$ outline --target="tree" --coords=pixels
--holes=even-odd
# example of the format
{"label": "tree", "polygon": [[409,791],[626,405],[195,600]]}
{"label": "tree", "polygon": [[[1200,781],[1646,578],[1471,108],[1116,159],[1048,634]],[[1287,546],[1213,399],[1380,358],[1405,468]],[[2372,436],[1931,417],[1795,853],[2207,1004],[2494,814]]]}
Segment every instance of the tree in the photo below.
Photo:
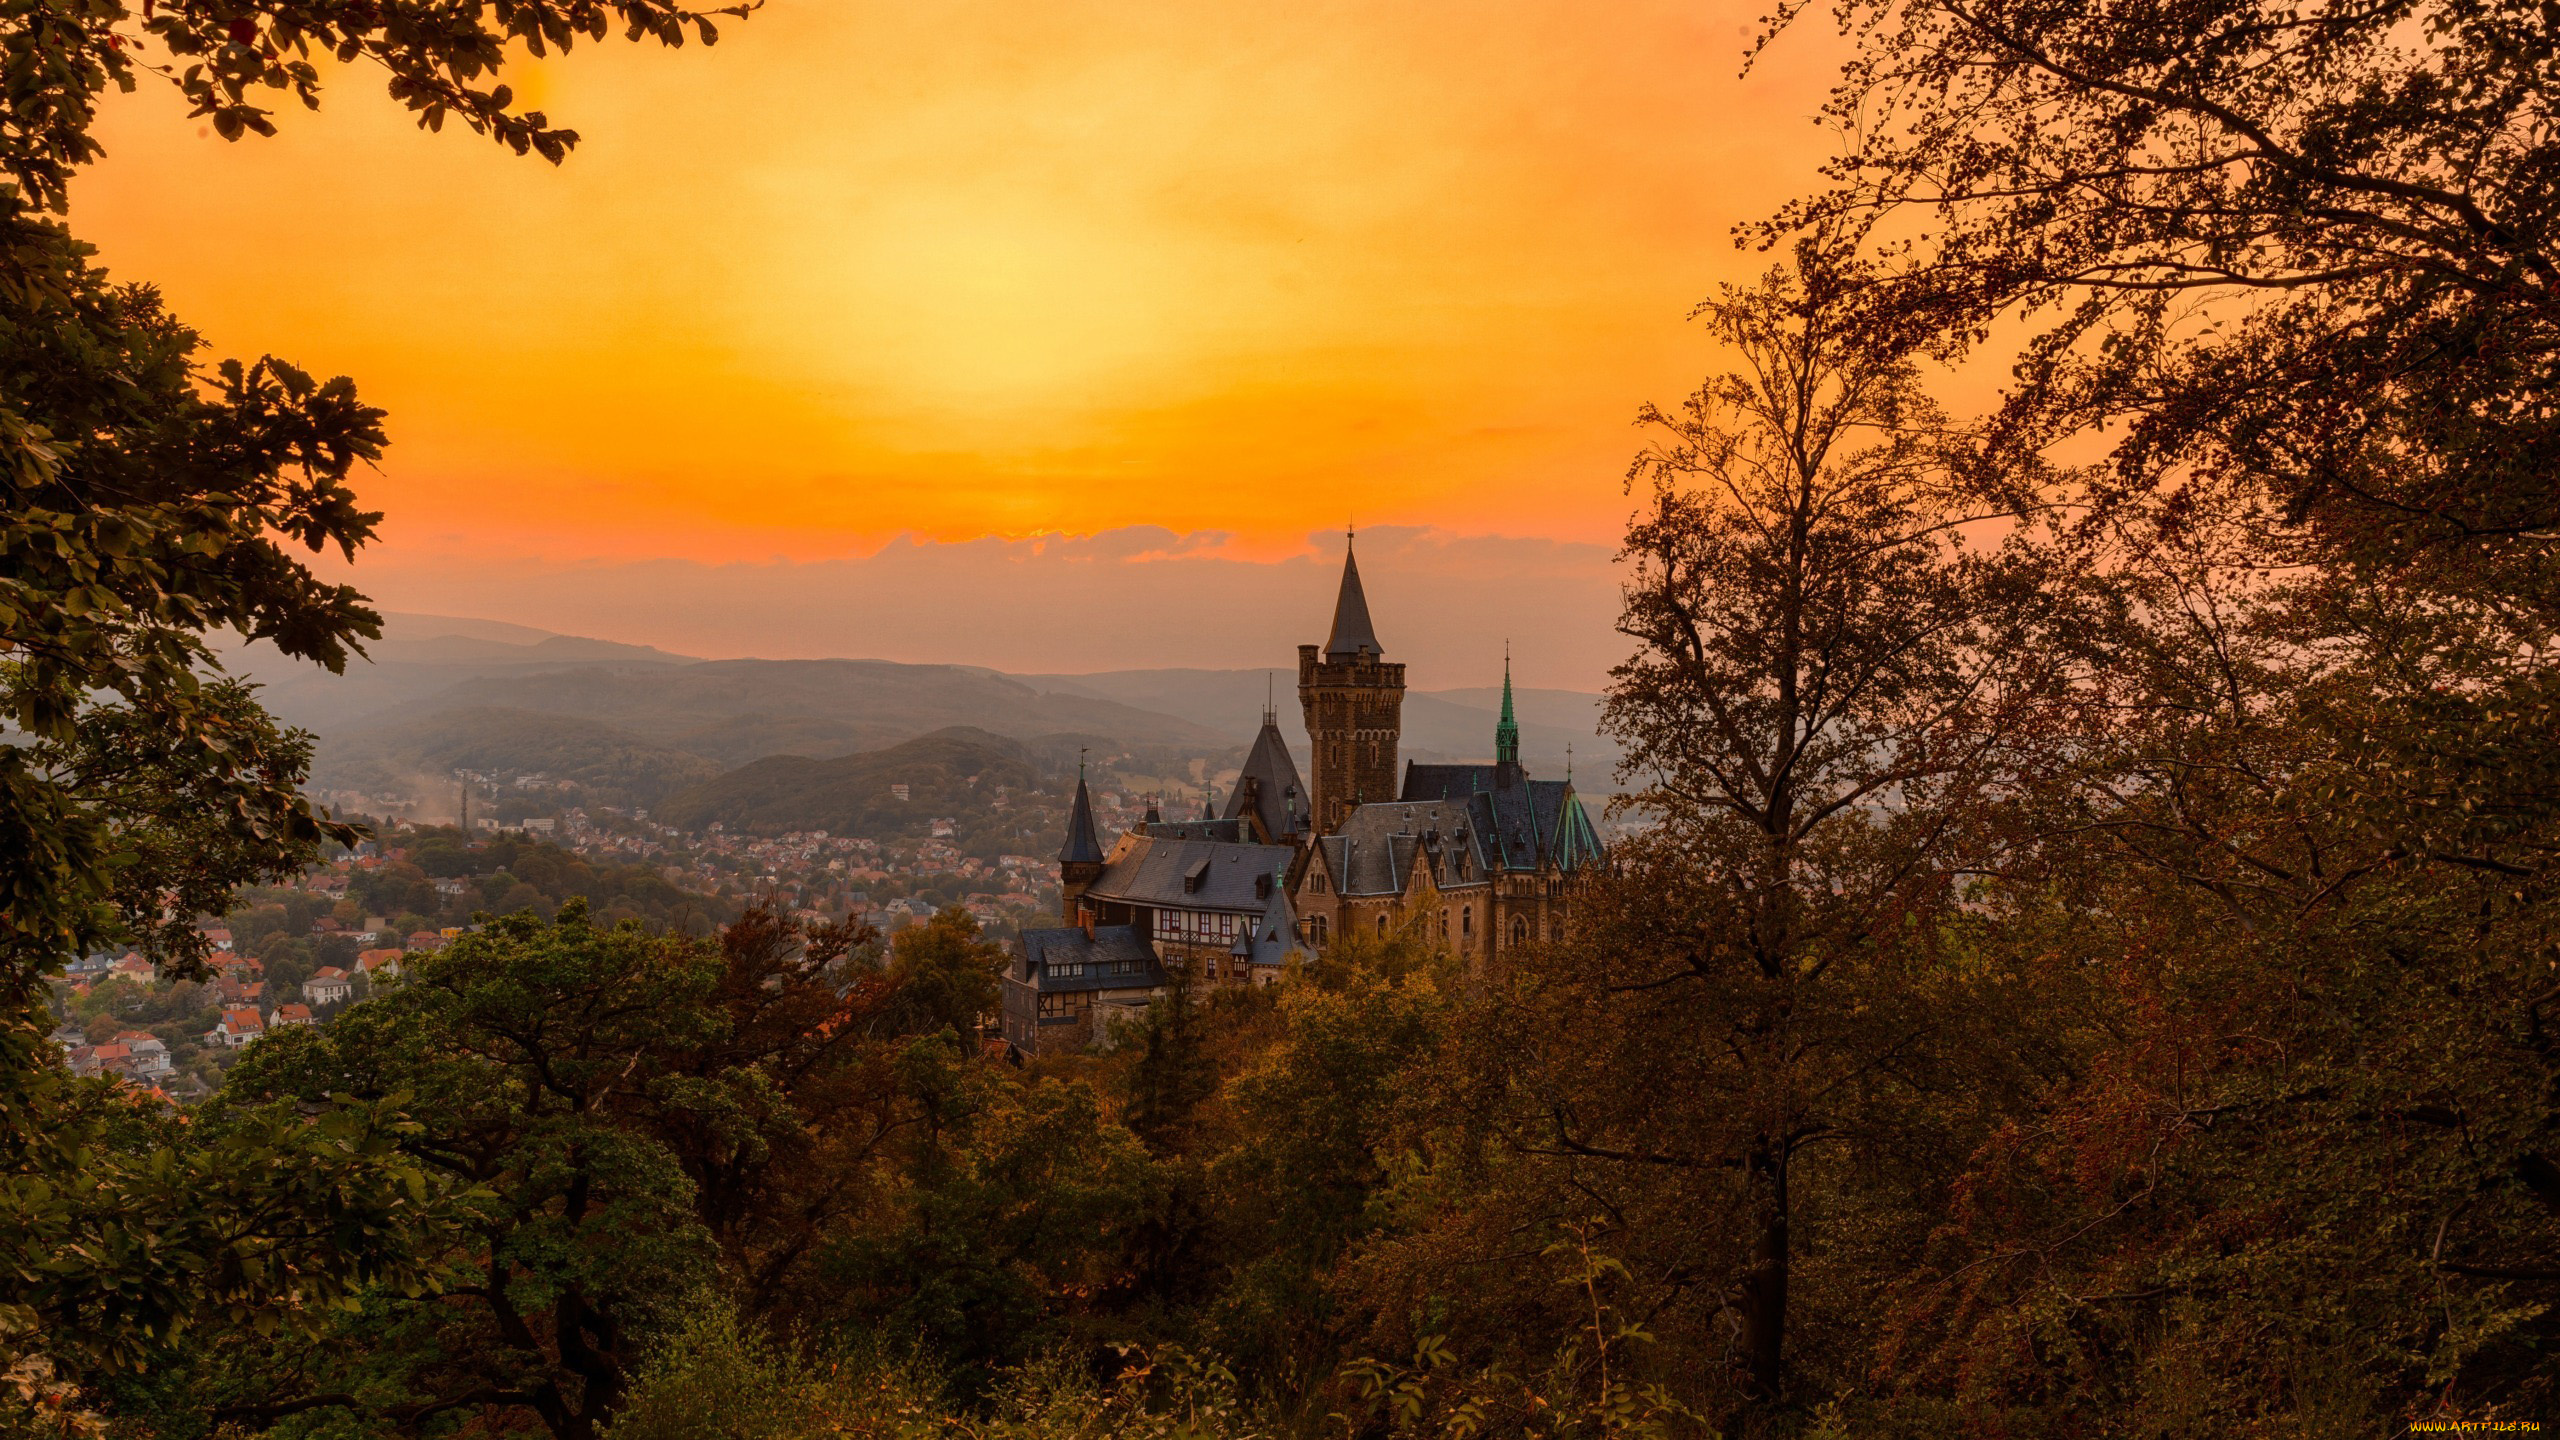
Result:
{"label": "tree", "polygon": [[2446,591],[2486,586],[2548,606],[2556,598],[2542,533],[2560,516],[2548,461],[2559,434],[2533,401],[2551,387],[2555,308],[2551,210],[2543,197],[2557,145],[2541,122],[2552,97],[2553,18],[2533,5],[2405,0],[2307,14],[2257,0],[2097,9],[1931,0],[1906,7],[1859,5],[1865,43],[1830,109],[1859,139],[1830,169],[1838,184],[1782,211],[1763,233],[1871,225],[1892,236],[1928,224],[1898,249],[1900,302],[1926,312],[1948,346],[1971,347],[2003,313],[2033,321],[2005,418],[2020,443],[2046,443],[2116,419],[2101,494],[2181,487],[2248,506],[2239,519],[2272,559],[2328,557],[2372,568],[2413,567]]}
{"label": "tree", "polygon": [[[43,978],[70,956],[131,940],[178,976],[198,973],[204,953],[189,921],[247,881],[300,868],[323,839],[351,840],[352,829],[315,814],[297,793],[308,756],[302,738],[275,729],[240,687],[219,682],[206,635],[224,629],[336,668],[378,623],[352,588],[321,582],[295,551],[353,553],[374,531],[347,481],[382,451],[382,419],[344,378],[321,381],[276,358],[215,363],[148,287],[112,283],[59,221],[71,176],[102,153],[92,130],[101,96],[151,73],[169,78],[227,138],[272,127],[254,97],[273,87],[317,104],[316,52],[373,60],[391,75],[391,93],[433,127],[450,114],[516,148],[560,159],[575,136],[520,108],[495,76],[510,36],[539,52],[623,23],[634,37],[712,39],[708,20],[649,0],[452,7],[350,0],[125,6],[117,0],[37,0],[0,20],[0,65],[12,78],[0,100],[0,714],[10,732],[0,743],[0,1161],[19,1181],[0,1201],[0,1245],[54,1275],[42,1282],[22,1270],[9,1297],[25,1315],[48,1286],[149,1284],[124,1244],[48,1252],[61,1197],[98,1190],[154,1194],[154,1180],[123,1170],[127,1151],[85,1144],[79,1092],[52,1066],[44,1037]],[[319,1281],[306,1278],[262,1297],[226,1290],[224,1304],[251,1309],[283,1305]],[[12,1360],[35,1340],[14,1324],[0,1342]],[[114,1326],[151,1312],[107,1309],[92,1319]],[[138,1335],[123,1335],[95,1350],[110,1362]],[[312,1159],[287,1147],[277,1164]]]}
{"label": "tree", "polygon": [[1000,978],[1007,958],[1002,946],[979,939],[979,926],[964,908],[952,904],[920,923],[900,930],[892,937],[887,973],[898,997],[893,1023],[903,1033],[928,1033],[945,1028],[964,1041],[974,1040],[984,1019],[995,1014],[1000,1002]]}
{"label": "tree", "polygon": [[[1957,477],[1975,458],[1922,392],[1912,352],[1862,310],[1870,271],[1836,251],[1808,242],[1793,265],[1701,308],[1744,369],[1703,386],[1677,413],[1644,413],[1659,438],[1629,472],[1649,499],[1625,546],[1635,568],[1620,626],[1641,648],[1614,672],[1603,723],[1626,742],[1633,804],[1657,819],[1578,900],[1576,943],[1525,954],[1460,1028],[1490,1125],[1531,1167],[1512,1224],[1558,1228],[1606,1207],[1611,1231],[1591,1238],[1641,1269],[1665,1306],[1694,1295],[1727,1318],[1740,1393],[1764,1407],[1786,1400],[1806,1247],[1836,1275],[1822,1242],[1910,1169],[1962,1157],[1961,1129],[1925,1113],[1979,1062],[1954,936],[1968,879],[2001,860],[2000,813],[2069,716],[2073,603],[2025,511],[1982,508]],[[1854,1288],[1831,1287],[1814,1312],[1835,1317],[1857,1305]],[[1915,1180],[1898,1211],[1905,1232],[1928,1187]]]}
{"label": "tree", "polygon": [[1251,1362],[1253,1373],[1272,1383],[1324,1373],[1343,1315],[1334,1283],[1337,1266],[1371,1239],[1400,1228],[1392,1200],[1396,1181],[1423,1148],[1412,1134],[1448,1035],[1453,990],[1464,983],[1448,955],[1410,931],[1385,937],[1345,935],[1316,962],[1281,981],[1272,1035],[1223,1083],[1221,1144],[1207,1162],[1208,1228],[1218,1270],[1208,1317],[1223,1348]]}
{"label": "tree", "polygon": [[224,1085],[223,1107],[324,1102],[333,1095],[410,1103],[422,1120],[404,1149],[472,1202],[435,1248],[443,1295],[405,1304],[383,1295],[339,1365],[300,1356],[322,1380],[286,1380],[240,1365],[216,1414],[259,1419],[323,1406],[375,1412],[408,1424],[455,1407],[524,1406],[563,1440],[592,1435],[617,1404],[645,1337],[710,1273],[717,1245],[696,1212],[697,1191],[675,1153],[626,1117],[649,1105],[677,1061],[717,1038],[721,954],[707,942],[592,926],[575,902],[553,923],[511,916],[413,962],[413,973],[339,1016],[325,1031],[291,1031],[255,1045]]}
{"label": "tree", "polygon": [[[2029,327],[1997,432],[2020,455],[2094,444],[2097,463],[2044,473],[2056,493],[2087,501],[2092,566],[2124,597],[2104,727],[2093,727],[2042,799],[2036,885],[2002,896],[2012,962],[2043,941],[2104,982],[2075,1063],[1980,1161],[1942,1255],[1925,1268],[1885,1369],[1913,1388],[2025,1412],[2094,1405],[2154,1426],[2204,1412],[2333,1430],[2436,1413],[2537,1414],[2560,1192],[2549,1007],[2552,856],[2560,839],[2560,676],[2553,671],[2553,399],[2551,14],[2509,4],[2400,3],[2310,11],[2247,2],[2099,9],[1932,3],[1855,9],[1865,38],[1834,112],[1862,121],[1831,187],[1770,226],[1865,224],[1903,238],[1891,309],[1953,350],[1977,349],[2003,318]],[[2026,1374],[2018,1355],[2070,1356],[2070,1365]]]}

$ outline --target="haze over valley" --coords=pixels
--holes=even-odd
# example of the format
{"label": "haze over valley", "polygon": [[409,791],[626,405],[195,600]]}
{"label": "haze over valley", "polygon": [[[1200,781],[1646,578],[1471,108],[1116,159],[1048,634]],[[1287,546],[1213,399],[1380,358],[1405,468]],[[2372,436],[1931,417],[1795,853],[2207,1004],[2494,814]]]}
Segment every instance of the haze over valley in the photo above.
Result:
{"label": "haze over valley", "polygon": [[[798,763],[840,761],[964,726],[958,740],[1031,777],[1057,780],[1086,757],[1098,787],[1183,801],[1193,814],[1212,791],[1221,803],[1270,700],[1293,751],[1306,755],[1306,733],[1294,692],[1294,656],[1263,670],[1154,669],[1077,674],[1008,674],[980,667],[863,660],[712,660],[487,620],[398,613],[387,615],[384,636],[341,676],[249,646],[227,657],[278,717],[316,737],[312,790],[341,812],[439,822],[457,818],[460,771],[484,777],[480,816],[501,823],[601,806],[655,810],[665,819],[723,817],[729,829],[758,833],[859,826],[856,810],[813,809],[807,798],[773,809],[746,800]],[[1569,757],[1580,784],[1604,794],[1618,751],[1597,732],[1599,696],[1567,690],[1515,688],[1523,761],[1539,773],[1563,774]],[[1501,705],[1499,676],[1486,686],[1406,694],[1403,753],[1423,763],[1489,756]]]}

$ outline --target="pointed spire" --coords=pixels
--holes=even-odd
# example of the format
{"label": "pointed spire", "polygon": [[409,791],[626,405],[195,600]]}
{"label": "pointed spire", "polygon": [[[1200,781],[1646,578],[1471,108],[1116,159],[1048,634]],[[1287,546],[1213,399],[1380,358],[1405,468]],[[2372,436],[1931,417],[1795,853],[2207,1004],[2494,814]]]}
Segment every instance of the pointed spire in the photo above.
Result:
{"label": "pointed spire", "polygon": [[1325,650],[1325,660],[1337,663],[1352,660],[1364,651],[1373,659],[1383,652],[1375,635],[1349,536],[1346,531],[1346,560],[1330,635]]}
{"label": "pointed spire", "polygon": [[1100,847],[1084,770],[1084,763],[1080,757],[1078,781],[1065,841],[1058,857],[1061,864],[1101,864],[1105,858]]}
{"label": "pointed spire", "polygon": [[1518,766],[1519,762],[1519,729],[1515,718],[1509,655],[1506,641],[1504,678],[1501,711],[1496,733],[1496,757],[1498,765]]}

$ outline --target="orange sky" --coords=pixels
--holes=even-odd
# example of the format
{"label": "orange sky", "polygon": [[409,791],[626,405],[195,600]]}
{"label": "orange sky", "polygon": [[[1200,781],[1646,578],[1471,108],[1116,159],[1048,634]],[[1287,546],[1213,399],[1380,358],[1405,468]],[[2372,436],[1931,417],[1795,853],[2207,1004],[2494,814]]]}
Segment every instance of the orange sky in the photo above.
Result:
{"label": "orange sky", "polygon": [[322,114],[286,113],[280,138],[230,144],[203,134],[162,90],[113,101],[102,131],[111,156],[76,186],[72,222],[119,275],[154,280],[217,347],[349,374],[391,414],[394,450],[364,496],[390,514],[384,547],[358,571],[396,604],[401,573],[462,562],[843,561],[904,535],[938,541],[1149,525],[1218,533],[1239,560],[1310,554],[1309,533],[1358,522],[1607,544],[1621,527],[1634,405],[1681,394],[1714,358],[1682,316],[1715,282],[1757,267],[1728,236],[1807,183],[1830,142],[1811,122],[1834,70],[1820,28],[1790,37],[1748,82],[1736,78],[1754,2],[1314,4],[776,0],[709,51],[610,46],[511,69],[506,79],[586,139],[559,170],[460,132],[421,134],[363,71],[334,72]]}

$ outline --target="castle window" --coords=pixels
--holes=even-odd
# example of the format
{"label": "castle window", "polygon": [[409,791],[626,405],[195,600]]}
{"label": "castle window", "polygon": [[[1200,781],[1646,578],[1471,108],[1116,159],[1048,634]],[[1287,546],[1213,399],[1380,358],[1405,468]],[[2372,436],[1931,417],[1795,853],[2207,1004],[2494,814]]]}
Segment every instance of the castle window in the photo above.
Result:
{"label": "castle window", "polygon": [[1529,936],[1529,925],[1526,917],[1515,917],[1512,938],[1512,942],[1515,946],[1526,944]]}
{"label": "castle window", "polygon": [[1461,933],[1468,936],[1472,936],[1472,908],[1468,907],[1462,907],[1461,918]]}
{"label": "castle window", "polygon": [[1388,918],[1383,912],[1377,916],[1376,925],[1377,932],[1382,936],[1386,934],[1388,927]]}
{"label": "castle window", "polygon": [[1564,936],[1564,928],[1561,919],[1557,919],[1551,922],[1551,940],[1555,943],[1562,943]]}

